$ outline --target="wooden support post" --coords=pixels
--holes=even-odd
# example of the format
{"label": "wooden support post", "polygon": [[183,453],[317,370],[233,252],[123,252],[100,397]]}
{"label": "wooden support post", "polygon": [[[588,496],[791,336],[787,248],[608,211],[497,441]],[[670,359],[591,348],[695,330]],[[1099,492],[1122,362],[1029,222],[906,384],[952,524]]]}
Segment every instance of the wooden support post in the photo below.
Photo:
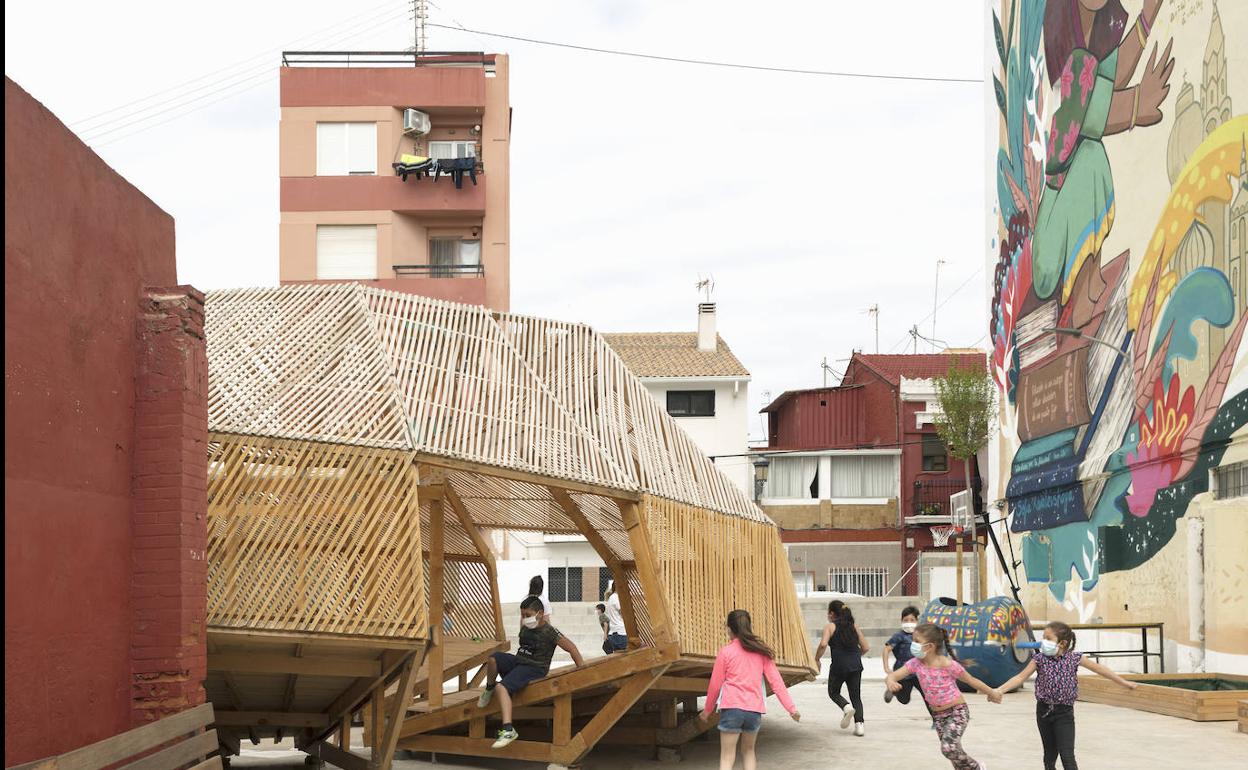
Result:
{"label": "wooden support post", "polygon": [[345,751],[350,751],[350,745],[352,718],[351,712],[348,712],[343,715],[340,723],[338,726],[338,736],[337,745]]}
{"label": "wooden support post", "polygon": [[370,698],[369,717],[366,721],[366,745],[374,748],[384,733],[385,718],[384,703],[384,687],[380,686],[374,689]]}
{"label": "wooden support post", "polygon": [[562,749],[556,747],[555,758],[567,766],[578,763],[636,702],[655,681],[661,676],[669,665],[665,664],[652,669],[639,671],[626,679],[607,703],[601,708],[568,745]]}
{"label": "wooden support post", "polygon": [[443,638],[445,517],[441,488],[439,488],[436,495],[430,502],[430,613],[430,647],[427,659],[427,696],[431,709],[439,708],[443,702],[444,642]]}
{"label": "wooden support post", "polygon": [[419,664],[415,656],[411,656],[404,665],[397,690],[388,715],[384,733],[373,750],[372,767],[376,770],[390,770],[397,744],[400,731],[410,702]]}
{"label": "wooden support post", "polygon": [[963,586],[963,540],[961,536],[957,536],[955,546],[956,560],[955,565],[956,587],[956,602],[959,607],[963,605],[963,599],[964,595]]}
{"label": "wooden support post", "polygon": [[553,731],[553,743],[557,746],[565,746],[570,742],[572,734],[572,693],[564,693],[557,696],[554,700]]}
{"label": "wooden support post", "polygon": [[486,721],[484,717],[480,717],[469,720],[469,738],[480,739],[485,737],[486,729]]}
{"label": "wooden support post", "polygon": [[660,727],[666,729],[674,729],[678,726],[677,703],[676,698],[669,698],[660,702]]}
{"label": "wooden support post", "polygon": [[467,672],[463,671],[458,675],[457,686],[458,690],[461,691],[467,689],[468,681]]}
{"label": "wooden support post", "polygon": [[627,529],[634,556],[637,574],[650,616],[655,642],[660,647],[677,641],[670,619],[666,594],[662,586],[659,565],[653,555],[649,535],[644,524],[644,506],[647,502],[647,496],[643,496],[642,503],[617,499],[623,522]]}
{"label": "wooden support post", "polygon": [[447,484],[444,488],[444,498],[454,512],[463,528],[472,539],[487,568],[495,623],[496,639],[503,642],[507,639],[502,613],[501,601],[498,590],[497,565],[492,546],[468,513],[454,488]]}

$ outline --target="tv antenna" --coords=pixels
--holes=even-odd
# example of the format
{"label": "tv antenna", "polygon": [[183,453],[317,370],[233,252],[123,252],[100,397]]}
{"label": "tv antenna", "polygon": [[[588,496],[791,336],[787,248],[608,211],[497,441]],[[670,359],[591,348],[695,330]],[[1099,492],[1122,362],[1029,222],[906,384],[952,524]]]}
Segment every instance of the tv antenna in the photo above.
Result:
{"label": "tv antenna", "polygon": [[429,16],[428,11],[428,0],[412,0],[411,3],[413,9],[414,25],[414,50],[417,54],[424,53],[427,49],[427,21]]}
{"label": "tv antenna", "polygon": [[866,309],[864,312],[873,317],[874,321],[875,337],[875,353],[879,354],[879,307],[877,303]]}
{"label": "tv antenna", "polygon": [[700,278],[696,285],[696,290],[703,292],[705,298],[705,302],[710,302],[715,286],[713,275],[704,279]]}

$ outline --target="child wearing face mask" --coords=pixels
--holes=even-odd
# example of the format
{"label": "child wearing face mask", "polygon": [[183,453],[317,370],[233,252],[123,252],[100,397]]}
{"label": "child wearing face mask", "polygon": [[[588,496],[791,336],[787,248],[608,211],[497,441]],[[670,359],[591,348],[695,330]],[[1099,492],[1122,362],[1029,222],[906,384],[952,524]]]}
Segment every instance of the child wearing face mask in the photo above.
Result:
{"label": "child wearing face mask", "polygon": [[910,673],[918,678],[919,687],[933,715],[940,740],[942,753],[956,770],[985,770],[984,764],[970,757],[962,748],[961,739],[969,723],[970,716],[969,709],[957,685],[959,681],[966,683],[995,703],[1001,703],[1001,694],[967,672],[957,661],[950,657],[947,633],[942,627],[926,622],[915,629],[911,646],[912,658],[888,675],[887,686],[895,694],[902,688],[901,680]]}
{"label": "child wearing face mask", "polygon": [[1039,655],[1034,656],[1018,674],[998,688],[998,693],[1015,689],[1028,679],[1033,673],[1037,674],[1035,693],[1037,704],[1036,719],[1043,746],[1045,770],[1056,770],[1056,762],[1060,755],[1064,770],[1078,770],[1074,752],[1075,729],[1073,707],[1078,694],[1077,670],[1081,666],[1130,690],[1137,688],[1136,683],[1126,680],[1108,668],[1074,651],[1076,636],[1067,624],[1055,621],[1046,625]]}
{"label": "child wearing face mask", "polygon": [[[903,667],[912,656],[910,650],[914,632],[918,625],[919,611],[915,606],[907,606],[902,610],[900,631],[896,632],[885,642],[882,660],[886,676],[895,670]],[[909,704],[912,690],[919,687],[917,678],[911,675],[901,680],[901,688],[895,695],[889,688],[885,689],[884,699],[887,704],[895,698],[902,704]],[[890,657],[894,658],[890,666]]]}
{"label": "child wearing face mask", "polygon": [[487,662],[486,687],[476,702],[479,708],[486,708],[496,692],[496,679],[501,673],[503,686],[498,695],[503,724],[493,745],[495,749],[503,748],[520,737],[512,722],[513,705],[512,698],[533,682],[547,676],[556,646],[568,652],[578,668],[585,663],[575,644],[547,622],[543,604],[539,596],[530,596],[521,603],[522,627],[519,632],[516,655],[496,651]]}

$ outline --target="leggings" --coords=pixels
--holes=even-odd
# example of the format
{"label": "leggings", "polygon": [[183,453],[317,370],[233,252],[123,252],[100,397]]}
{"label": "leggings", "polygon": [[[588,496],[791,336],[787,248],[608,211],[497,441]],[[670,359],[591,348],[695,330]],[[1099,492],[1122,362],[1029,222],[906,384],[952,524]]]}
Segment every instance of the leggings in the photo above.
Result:
{"label": "leggings", "polygon": [[970,717],[969,708],[964,702],[950,709],[934,715],[936,730],[940,739],[942,754],[948,759],[955,770],[978,770],[980,764],[968,755],[962,748],[961,739],[968,726]]}
{"label": "leggings", "polygon": [[1045,770],[1056,770],[1056,762],[1060,755],[1063,770],[1077,770],[1077,764],[1074,753],[1075,733],[1075,725],[1072,705],[1055,705],[1037,701],[1037,723],[1043,747]]}
{"label": "leggings", "polygon": [[[828,679],[828,693],[831,700],[843,709],[852,703],[855,710],[854,719],[855,723],[864,723],[864,711],[861,696],[861,684],[862,670],[850,672],[830,672]],[[849,699],[845,699],[840,693],[842,685],[848,685]]]}

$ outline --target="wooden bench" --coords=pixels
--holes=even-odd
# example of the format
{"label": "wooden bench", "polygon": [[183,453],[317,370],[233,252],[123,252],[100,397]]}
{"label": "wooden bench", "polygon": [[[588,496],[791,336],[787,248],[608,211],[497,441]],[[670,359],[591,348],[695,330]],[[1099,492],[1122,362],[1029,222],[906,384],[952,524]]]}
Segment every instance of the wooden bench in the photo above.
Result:
{"label": "wooden bench", "polygon": [[215,730],[207,729],[214,719],[212,704],[204,704],[170,717],[156,721],[66,753],[18,765],[7,770],[96,770],[115,765],[115,770],[174,770],[185,767],[191,770],[222,770],[221,757],[213,753],[219,748]]}

